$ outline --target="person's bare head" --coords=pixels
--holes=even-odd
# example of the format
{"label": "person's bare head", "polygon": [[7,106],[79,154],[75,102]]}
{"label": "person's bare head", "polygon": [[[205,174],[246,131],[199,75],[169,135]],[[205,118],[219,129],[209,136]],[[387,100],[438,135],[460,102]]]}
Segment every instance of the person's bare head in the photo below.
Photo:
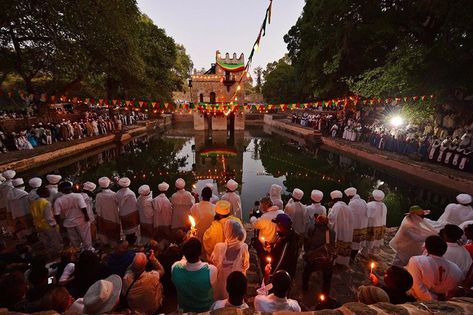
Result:
{"label": "person's bare head", "polygon": [[271,200],[270,197],[263,197],[260,201],[260,209],[262,212],[266,212],[268,208],[269,208],[273,205]]}
{"label": "person's bare head", "polygon": [[143,253],[136,253],[131,267],[134,272],[138,274],[138,273],[142,273],[145,269],[148,262],[148,260],[145,254]]}

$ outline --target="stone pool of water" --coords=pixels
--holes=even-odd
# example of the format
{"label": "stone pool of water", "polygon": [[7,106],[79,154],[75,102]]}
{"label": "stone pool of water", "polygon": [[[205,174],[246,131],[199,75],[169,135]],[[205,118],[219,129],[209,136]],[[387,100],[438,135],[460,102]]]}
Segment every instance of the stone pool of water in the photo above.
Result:
{"label": "stone pool of water", "polygon": [[253,207],[255,201],[267,194],[271,184],[276,183],[284,188],[283,201],[290,199],[290,192],[297,187],[306,192],[302,202],[309,203],[311,189],[318,189],[324,192],[324,204],[328,204],[330,191],[337,189],[343,190],[350,186],[356,187],[362,198],[368,199],[372,190],[376,188],[382,189],[386,194],[385,202],[388,208],[388,226],[398,226],[410,205],[417,204],[432,211],[431,218],[437,218],[447,204],[454,201],[455,192],[432,186],[409,177],[385,170],[331,151],[323,147],[308,148],[303,140],[297,142],[292,135],[284,135],[281,131],[255,127],[230,135],[225,132],[199,132],[192,130],[192,126],[184,125],[170,129],[163,133],[149,134],[136,138],[124,145],[111,145],[19,174],[26,179],[31,177],[56,172],[77,184],[88,180],[96,182],[99,177],[104,176],[114,177],[127,176],[131,178],[131,188],[136,192],[140,185],[147,184],[156,192],[158,183],[164,180],[171,184],[169,196],[173,193],[173,182],[178,177],[183,177],[188,184],[188,189],[200,190],[204,183],[210,181],[215,183],[220,194],[224,193],[226,179],[233,178],[240,182],[239,190],[241,195],[243,211],[246,217]]}

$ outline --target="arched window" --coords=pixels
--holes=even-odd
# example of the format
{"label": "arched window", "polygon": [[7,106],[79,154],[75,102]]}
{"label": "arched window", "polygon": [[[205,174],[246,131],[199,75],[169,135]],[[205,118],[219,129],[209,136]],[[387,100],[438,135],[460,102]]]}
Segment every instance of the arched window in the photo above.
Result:
{"label": "arched window", "polygon": [[199,96],[199,102],[202,102],[200,103],[204,102],[204,95],[201,93]]}
{"label": "arched window", "polygon": [[210,95],[210,102],[211,104],[215,104],[216,102],[216,94],[215,92],[211,92]]}

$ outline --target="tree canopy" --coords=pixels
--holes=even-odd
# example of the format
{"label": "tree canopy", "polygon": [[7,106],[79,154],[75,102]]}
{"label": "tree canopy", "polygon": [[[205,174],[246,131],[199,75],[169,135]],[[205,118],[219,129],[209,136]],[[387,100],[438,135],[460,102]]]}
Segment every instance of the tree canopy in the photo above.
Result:
{"label": "tree canopy", "polygon": [[67,0],[20,0],[0,2],[0,30],[0,84],[9,76],[21,78],[22,86],[29,92],[67,93],[71,91],[79,95],[97,97],[116,98],[120,97],[170,99],[172,90],[181,89],[189,73],[192,63],[183,46],[178,44],[145,15],[140,12],[135,0],[96,1],[90,0],[77,1]]}
{"label": "tree canopy", "polygon": [[[293,101],[308,101],[316,99],[338,97],[355,94],[367,97],[389,97],[399,95],[428,95],[433,94],[442,99],[463,102],[467,96],[473,94],[473,73],[470,68],[473,61],[473,25],[470,17],[473,10],[473,2],[466,0],[445,1],[437,0],[408,1],[394,0],[372,1],[360,0],[306,0],[302,15],[284,38],[288,48],[289,65],[279,64],[277,68],[287,74],[293,71],[296,84],[290,84]],[[269,75],[265,80],[264,94],[267,99],[272,99],[272,94],[279,85],[272,81],[279,81],[282,76]]]}

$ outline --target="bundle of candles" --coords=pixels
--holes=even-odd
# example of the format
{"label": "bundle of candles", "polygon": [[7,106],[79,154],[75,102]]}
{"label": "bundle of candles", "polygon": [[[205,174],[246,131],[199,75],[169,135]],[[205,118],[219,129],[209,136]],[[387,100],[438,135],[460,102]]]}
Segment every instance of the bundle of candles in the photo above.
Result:
{"label": "bundle of candles", "polygon": [[188,215],[188,218],[191,225],[191,229],[188,232],[188,236],[191,237],[195,237],[196,235],[196,223],[194,217],[190,215]]}

